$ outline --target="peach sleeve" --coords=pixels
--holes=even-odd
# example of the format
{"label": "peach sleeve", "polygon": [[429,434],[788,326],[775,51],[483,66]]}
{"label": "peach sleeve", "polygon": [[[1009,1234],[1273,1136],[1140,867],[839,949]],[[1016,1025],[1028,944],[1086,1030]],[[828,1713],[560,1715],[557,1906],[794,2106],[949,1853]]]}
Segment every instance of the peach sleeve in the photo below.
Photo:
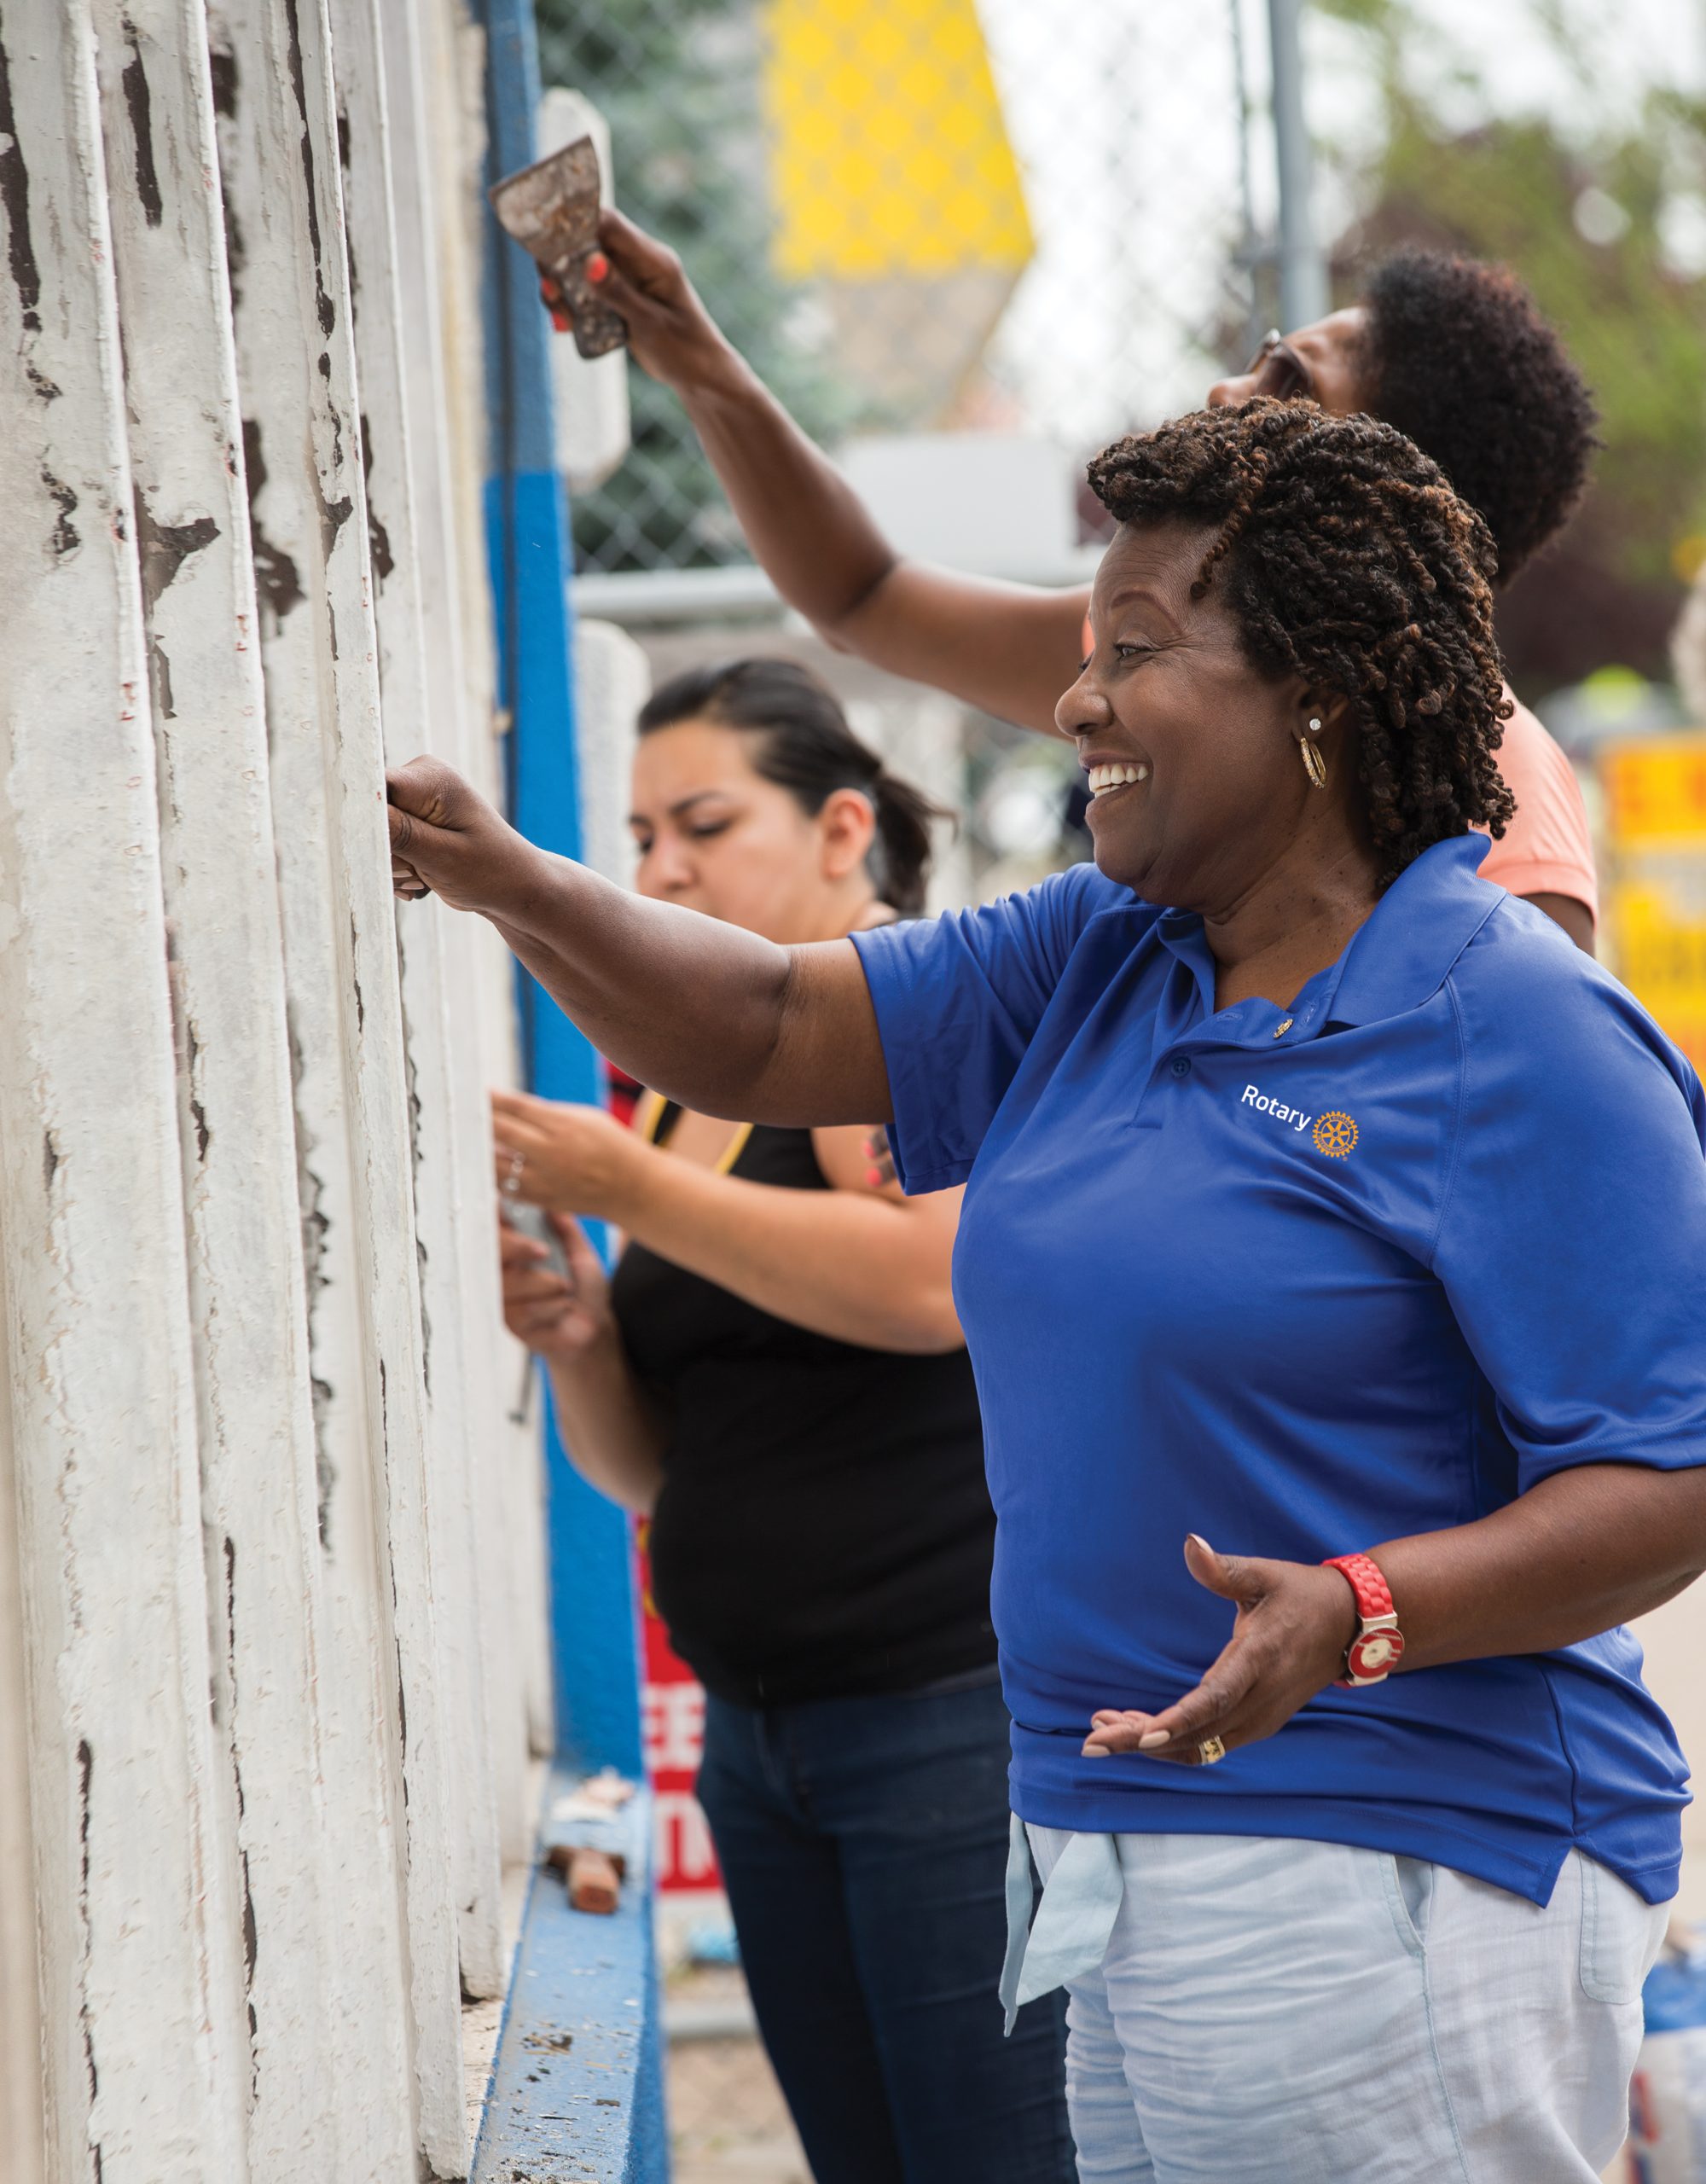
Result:
{"label": "peach sleeve", "polygon": [[1536,717],[1519,702],[1507,723],[1500,757],[1500,770],[1516,800],[1517,810],[1502,839],[1493,842],[1480,869],[1482,877],[1523,897],[1551,892],[1582,903],[1597,921],[1599,901],[1593,841],[1581,791],[1568,758]]}

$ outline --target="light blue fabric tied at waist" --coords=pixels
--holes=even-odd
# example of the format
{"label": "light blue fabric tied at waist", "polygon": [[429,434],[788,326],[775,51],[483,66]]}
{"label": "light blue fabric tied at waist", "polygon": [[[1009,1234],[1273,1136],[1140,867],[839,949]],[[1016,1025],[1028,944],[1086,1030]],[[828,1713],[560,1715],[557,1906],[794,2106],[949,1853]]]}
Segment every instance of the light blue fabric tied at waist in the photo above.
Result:
{"label": "light blue fabric tied at waist", "polygon": [[1047,1879],[1034,1924],[1030,1918],[1033,1899],[1030,1844],[1024,1824],[1016,1814],[1012,1817],[1006,1885],[1007,1943],[999,1990],[1005,2011],[1005,2031],[1011,2035],[1019,2007],[1102,1965],[1123,1896],[1123,1881],[1116,1838],[1111,1833],[1073,1833]]}

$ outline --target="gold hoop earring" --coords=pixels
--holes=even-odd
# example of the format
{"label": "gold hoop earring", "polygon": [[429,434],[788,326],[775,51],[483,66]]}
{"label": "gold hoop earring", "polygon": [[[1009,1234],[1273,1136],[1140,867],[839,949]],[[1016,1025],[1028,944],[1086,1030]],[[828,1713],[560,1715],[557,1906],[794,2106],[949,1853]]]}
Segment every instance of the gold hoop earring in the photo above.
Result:
{"label": "gold hoop earring", "polygon": [[1321,721],[1313,717],[1309,723],[1309,734],[1297,739],[1299,747],[1305,770],[1313,786],[1319,790],[1327,787],[1328,773],[1325,760],[1318,746],[1312,739],[1320,734]]}

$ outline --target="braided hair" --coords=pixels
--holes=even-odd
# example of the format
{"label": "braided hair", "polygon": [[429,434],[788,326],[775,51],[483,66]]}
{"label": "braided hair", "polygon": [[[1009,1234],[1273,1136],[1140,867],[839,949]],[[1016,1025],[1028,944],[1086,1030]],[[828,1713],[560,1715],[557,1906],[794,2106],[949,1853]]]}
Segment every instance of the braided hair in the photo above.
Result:
{"label": "braided hair", "polygon": [[1258,400],[1209,410],[1111,444],[1088,465],[1090,486],[1118,522],[1144,525],[1175,521],[1216,528],[1192,589],[1194,599],[1219,590],[1258,672],[1300,677],[1312,691],[1343,697],[1357,733],[1358,777],[1383,888],[1428,846],[1480,824],[1500,836],[1516,808],[1495,758],[1510,712],[1492,619],[1493,542],[1483,520],[1453,492],[1437,466],[1396,429],[1367,415],[1329,416],[1312,402]]}

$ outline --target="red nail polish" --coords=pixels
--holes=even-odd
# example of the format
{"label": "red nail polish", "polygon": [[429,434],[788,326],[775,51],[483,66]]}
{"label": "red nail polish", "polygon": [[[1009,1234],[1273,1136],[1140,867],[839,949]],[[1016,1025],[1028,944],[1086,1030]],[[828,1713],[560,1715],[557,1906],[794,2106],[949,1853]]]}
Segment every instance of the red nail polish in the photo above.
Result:
{"label": "red nail polish", "polygon": [[881,1185],[882,1178],[879,1170],[874,1167],[868,1169],[867,1178],[868,1183],[874,1188]]}
{"label": "red nail polish", "polygon": [[595,251],[589,258],[586,264],[586,271],[588,279],[595,283],[602,282],[607,276],[610,270],[609,261],[602,252]]}

